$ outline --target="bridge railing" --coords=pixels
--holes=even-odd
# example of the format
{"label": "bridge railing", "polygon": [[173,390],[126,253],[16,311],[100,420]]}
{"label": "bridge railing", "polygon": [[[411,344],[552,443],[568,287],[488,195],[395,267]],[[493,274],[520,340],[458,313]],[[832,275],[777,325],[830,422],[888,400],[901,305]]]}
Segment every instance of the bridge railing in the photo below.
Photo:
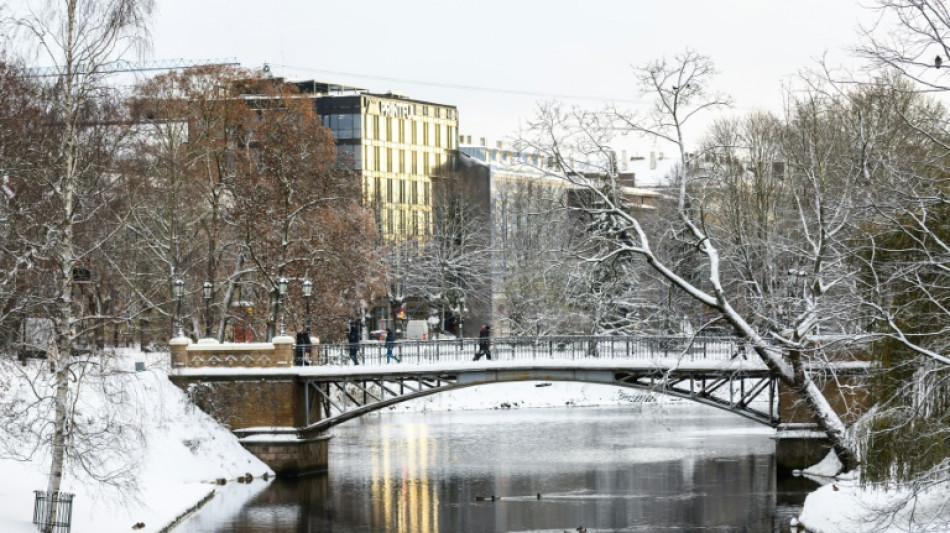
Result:
{"label": "bridge railing", "polygon": [[[744,343],[733,337],[633,336],[547,336],[543,337],[492,337],[491,353],[492,359],[505,361],[551,359],[571,360],[601,358],[618,359],[642,359],[675,358],[687,361],[706,360],[727,360],[739,357],[747,357]],[[402,363],[423,364],[468,361],[472,360],[478,350],[479,339],[475,338],[416,341],[397,341],[392,352]],[[314,346],[311,361],[319,365],[351,365],[348,343],[322,344]],[[358,358],[361,364],[385,364],[387,351],[384,342],[364,341],[358,345]]]}

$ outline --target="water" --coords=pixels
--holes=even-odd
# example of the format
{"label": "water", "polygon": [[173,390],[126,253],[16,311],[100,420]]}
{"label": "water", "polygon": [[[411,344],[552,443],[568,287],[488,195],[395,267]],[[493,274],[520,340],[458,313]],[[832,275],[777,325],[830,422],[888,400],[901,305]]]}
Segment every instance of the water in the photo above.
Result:
{"label": "water", "polygon": [[377,415],[346,423],[335,430],[328,474],[299,479],[229,486],[227,491],[174,533],[328,532],[339,533],[376,532],[416,533],[491,532],[562,532],[584,527],[590,532],[786,532],[789,518],[797,513],[805,495],[816,486],[803,479],[776,480],[770,430],[738,416],[693,404],[660,405],[647,404],[634,407],[532,409]]}

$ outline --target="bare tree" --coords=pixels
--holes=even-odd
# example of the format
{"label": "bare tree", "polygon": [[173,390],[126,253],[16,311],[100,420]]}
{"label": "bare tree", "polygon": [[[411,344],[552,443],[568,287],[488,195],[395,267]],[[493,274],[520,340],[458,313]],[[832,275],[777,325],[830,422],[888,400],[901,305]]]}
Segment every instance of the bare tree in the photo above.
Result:
{"label": "bare tree", "polygon": [[[708,228],[714,221],[703,201],[703,191],[712,186],[710,176],[696,171],[697,155],[688,151],[685,138],[686,127],[696,115],[728,103],[725,98],[706,92],[706,85],[715,71],[709,59],[689,50],[671,61],[656,61],[637,71],[644,92],[655,96],[655,106],[650,113],[638,116],[615,111],[605,114],[542,114],[533,144],[557,161],[564,176],[598,197],[599,203],[587,210],[590,215],[604,219],[602,234],[611,238],[617,246],[591,259],[603,261],[622,254],[637,254],[656,272],[725,322],[750,343],[754,351],[777,377],[798,393],[816,417],[845,463],[854,464],[853,447],[844,424],[835,412],[806,368],[806,356],[815,328],[818,309],[815,304],[831,287],[838,272],[826,265],[828,238],[843,222],[844,211],[835,209],[844,204],[834,203],[826,208],[823,202],[832,198],[812,195],[799,211],[804,230],[811,264],[802,268],[811,276],[806,285],[805,307],[797,313],[790,327],[777,331],[755,327],[756,321],[739,310],[734,286],[730,285],[720,243]],[[570,162],[581,160],[601,167],[609,182],[616,179],[611,167],[609,141],[618,126],[674,144],[679,156],[679,165],[674,179],[676,224],[670,228],[670,241],[679,245],[656,245],[639,219],[608,193],[613,187],[599,187],[581,179],[583,172]],[[811,185],[824,186],[823,176],[812,174]]]}
{"label": "bare tree", "polygon": [[50,165],[38,174],[51,197],[46,223],[47,237],[42,249],[52,267],[48,273],[50,283],[54,288],[50,295],[49,317],[53,325],[53,334],[47,350],[54,377],[52,408],[49,414],[51,427],[48,443],[51,457],[48,491],[58,493],[68,456],[78,465],[83,465],[82,459],[71,454],[70,429],[74,411],[70,409],[70,396],[77,378],[84,375],[83,363],[69,360],[82,325],[82,311],[74,296],[78,287],[75,270],[103,240],[99,239],[84,240],[80,233],[83,226],[99,223],[97,210],[102,205],[88,188],[88,184],[103,184],[102,152],[91,150],[95,135],[103,132],[99,115],[103,66],[127,52],[130,47],[142,42],[146,21],[153,8],[151,0],[108,0],[94,1],[68,0],[60,3],[51,2],[20,17],[9,19],[8,23],[22,31],[57,68],[59,77],[48,87],[52,114],[56,121],[55,137],[48,146],[51,151]]}

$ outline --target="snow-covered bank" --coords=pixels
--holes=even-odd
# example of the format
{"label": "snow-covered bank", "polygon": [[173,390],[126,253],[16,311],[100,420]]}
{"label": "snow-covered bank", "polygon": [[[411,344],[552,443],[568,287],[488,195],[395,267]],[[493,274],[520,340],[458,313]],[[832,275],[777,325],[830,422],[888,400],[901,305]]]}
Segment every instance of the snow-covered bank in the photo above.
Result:
{"label": "snow-covered bank", "polygon": [[914,495],[902,488],[861,488],[855,480],[839,480],[822,487],[807,496],[799,521],[810,533],[944,533],[950,530],[950,501],[944,484]]}
{"label": "snow-covered bank", "polygon": [[[217,488],[215,481],[222,478],[234,481],[237,477],[251,472],[257,479],[270,469],[245,450],[231,433],[193,406],[179,389],[169,382],[161,364],[151,365],[158,368],[141,372],[131,371],[135,361],[145,361],[149,355],[156,362],[168,359],[164,354],[131,354],[131,358],[119,362],[119,372],[109,378],[121,383],[127,403],[124,408],[138,417],[142,439],[130,434],[127,444],[137,464],[136,475],[138,493],[124,492],[118,495],[107,486],[77,475],[66,475],[61,489],[75,494],[72,519],[74,533],[100,533],[132,531],[135,524],[145,524],[137,530],[143,533],[158,532]],[[47,481],[44,469],[49,468],[46,454],[38,454],[28,461],[0,459],[0,531],[7,533],[35,533],[32,518],[34,490],[45,490]],[[19,399],[29,400],[28,389],[16,386],[26,381],[8,360],[0,362],[0,401],[9,406]],[[90,410],[106,402],[96,396],[102,389],[83,386],[80,399]]]}

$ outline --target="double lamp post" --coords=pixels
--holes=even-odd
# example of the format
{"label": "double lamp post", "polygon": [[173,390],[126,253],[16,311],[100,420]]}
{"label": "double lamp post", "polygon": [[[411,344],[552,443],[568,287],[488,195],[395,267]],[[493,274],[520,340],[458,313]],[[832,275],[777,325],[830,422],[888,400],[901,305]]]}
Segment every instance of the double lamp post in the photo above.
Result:
{"label": "double lamp post", "polygon": [[[183,325],[182,302],[184,294],[184,280],[176,279],[173,283],[173,294],[177,301],[177,337],[184,337]],[[277,280],[278,298],[278,303],[280,310],[280,336],[286,335],[285,307],[284,302],[289,283],[288,278],[282,277]],[[213,285],[209,280],[202,284],[202,294],[205,305],[205,338],[211,338],[211,325],[210,302],[212,297]],[[310,300],[312,293],[312,282],[307,278],[302,285],[302,290],[306,303],[306,320],[305,331],[309,338],[311,328],[311,321]]]}

